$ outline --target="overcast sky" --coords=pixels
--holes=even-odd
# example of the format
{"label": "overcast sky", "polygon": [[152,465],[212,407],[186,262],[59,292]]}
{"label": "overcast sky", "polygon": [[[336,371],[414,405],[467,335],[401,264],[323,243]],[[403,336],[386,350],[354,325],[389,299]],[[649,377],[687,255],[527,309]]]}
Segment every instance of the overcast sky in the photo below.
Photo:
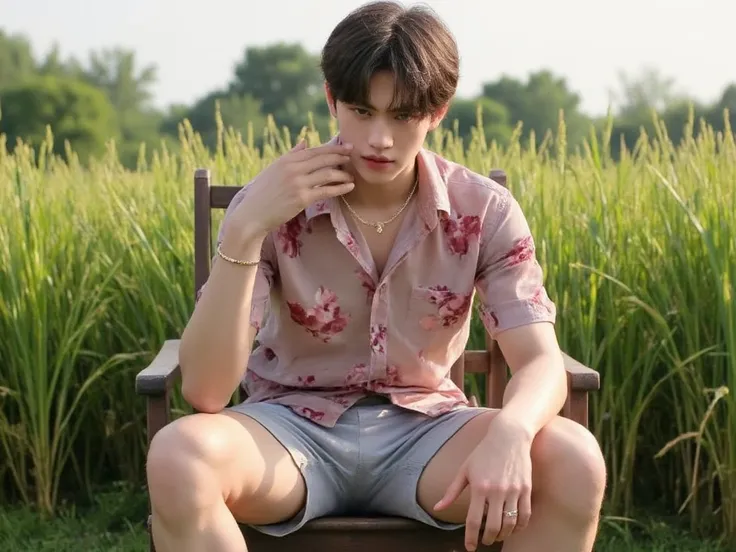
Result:
{"label": "overcast sky", "polygon": [[[482,82],[507,74],[523,78],[531,71],[546,67],[567,78],[571,87],[582,95],[584,109],[594,114],[606,111],[609,90],[617,85],[618,70],[635,73],[644,66],[655,67],[675,79],[681,89],[704,101],[714,101],[727,83],[736,81],[736,0],[430,0],[424,3],[431,5],[449,25],[458,40],[462,60],[460,95],[477,95]],[[357,0],[0,0],[0,27],[7,32],[28,34],[37,55],[45,53],[57,41],[65,58],[69,53],[85,58],[89,50],[118,45],[136,50],[141,63],[157,65],[159,80],[155,90],[157,106],[177,102],[189,103],[228,81],[246,46],[267,44],[279,41],[299,41],[316,54],[335,24],[353,8],[364,2]]]}

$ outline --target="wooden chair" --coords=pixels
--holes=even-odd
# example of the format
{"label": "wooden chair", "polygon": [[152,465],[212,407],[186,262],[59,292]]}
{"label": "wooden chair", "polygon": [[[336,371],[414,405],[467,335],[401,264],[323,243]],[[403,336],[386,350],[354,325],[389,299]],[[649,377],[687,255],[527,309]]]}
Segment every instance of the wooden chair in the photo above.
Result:
{"label": "wooden chair", "polygon": [[[393,517],[329,517],[312,521],[290,536],[279,538],[270,537],[244,526],[243,531],[250,552],[319,552],[348,550],[352,552],[404,552],[412,549],[424,552],[464,552],[464,530],[444,531],[432,528],[411,520]],[[147,430],[149,443],[158,430],[170,421],[170,393],[180,374],[178,363],[179,340],[167,340],[151,364],[136,376],[136,391],[147,399]],[[195,206],[195,293],[208,279],[212,254],[211,209],[226,209],[239,187],[235,186],[211,186],[209,169],[198,169],[194,178]],[[500,407],[508,376],[507,366],[496,342],[486,335],[486,350],[467,350],[451,369],[453,382],[463,388],[465,373],[486,373],[486,406]],[[565,354],[565,366],[568,377],[569,396],[561,414],[587,427],[588,419],[588,392],[600,389],[599,374]],[[490,175],[495,181],[506,186],[506,176],[503,171],[492,171]],[[500,542],[490,547],[481,546],[478,550],[500,550]],[[155,550],[151,539],[150,550]]]}

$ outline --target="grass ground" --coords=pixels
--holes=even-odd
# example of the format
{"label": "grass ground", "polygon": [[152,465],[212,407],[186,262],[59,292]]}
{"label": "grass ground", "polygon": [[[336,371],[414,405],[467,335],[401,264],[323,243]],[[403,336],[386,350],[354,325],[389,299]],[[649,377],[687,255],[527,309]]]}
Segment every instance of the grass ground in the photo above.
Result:
{"label": "grass ground", "polygon": [[[44,522],[31,510],[20,508],[0,510],[0,550],[4,552],[97,552],[147,552],[148,540],[143,522],[147,514],[146,496],[140,492],[134,493],[118,490],[97,494],[93,505],[84,508],[66,507],[58,517]],[[633,530],[618,521],[604,518],[595,552],[726,552],[727,548],[693,537],[682,530],[658,520],[651,520],[636,523]]]}

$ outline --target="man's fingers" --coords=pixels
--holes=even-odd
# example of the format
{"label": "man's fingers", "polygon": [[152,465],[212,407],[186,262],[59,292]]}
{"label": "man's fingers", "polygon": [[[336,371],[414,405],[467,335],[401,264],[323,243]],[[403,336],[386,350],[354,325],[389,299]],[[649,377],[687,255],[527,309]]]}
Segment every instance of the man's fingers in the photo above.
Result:
{"label": "man's fingers", "polygon": [[504,499],[500,493],[496,492],[484,497],[488,504],[484,530],[482,537],[483,544],[490,545],[497,540],[498,535],[501,529]]}
{"label": "man's fingers", "polygon": [[300,151],[306,149],[306,140],[302,139],[291,149],[291,152],[295,152]]}
{"label": "man's fingers", "polygon": [[528,526],[532,514],[531,497],[531,491],[527,489],[520,494],[519,501],[519,514],[515,530],[517,531]]}
{"label": "man's fingers", "polygon": [[346,194],[354,189],[354,183],[352,182],[339,184],[327,185],[312,189],[314,192],[314,201],[317,201]]}
{"label": "man's fingers", "polygon": [[308,174],[323,168],[330,167],[337,167],[346,163],[350,160],[350,156],[337,153],[330,153],[317,156],[301,161],[296,165],[300,174]]}
{"label": "man's fingers", "polygon": [[322,144],[324,145],[317,146],[299,151],[292,156],[294,161],[298,162],[313,158],[321,155],[330,154],[343,154],[341,155],[349,154],[352,150],[352,146],[347,144]]}
{"label": "man's fingers", "polygon": [[466,550],[473,551],[477,549],[486,505],[486,497],[480,493],[471,493],[471,501],[468,510],[466,521],[466,527],[465,542]]}
{"label": "man's fingers", "polygon": [[[518,521],[519,500],[517,496],[511,494],[507,496],[501,512],[501,526],[497,540],[505,540],[514,530]],[[518,515],[514,517],[506,515],[507,512],[514,512],[515,510]],[[487,544],[492,544],[492,541],[483,541]],[[488,535],[489,539],[492,536]]]}
{"label": "man's fingers", "polygon": [[332,184],[336,184],[348,182],[352,182],[354,178],[351,174],[345,171],[330,167],[325,167],[300,178],[306,187],[310,188]]}

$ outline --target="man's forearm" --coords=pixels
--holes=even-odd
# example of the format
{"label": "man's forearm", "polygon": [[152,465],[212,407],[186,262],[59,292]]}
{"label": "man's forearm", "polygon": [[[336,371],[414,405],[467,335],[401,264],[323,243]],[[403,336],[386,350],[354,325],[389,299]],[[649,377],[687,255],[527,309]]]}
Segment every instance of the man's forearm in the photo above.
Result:
{"label": "man's forearm", "polygon": [[567,394],[567,378],[561,353],[549,353],[538,356],[524,366],[518,369],[510,379],[504,394],[502,410],[499,415],[518,426],[532,438],[559,413],[564,405]]}
{"label": "man's forearm", "polygon": [[[179,355],[182,374],[182,390],[185,398],[197,410],[205,412],[215,412],[223,408],[234,391],[245,370],[256,330],[250,325],[252,295],[258,266],[238,266],[218,258],[207,283],[207,287],[182,335]],[[242,259],[255,259],[259,256],[263,239],[259,235],[255,238],[227,239],[223,242],[224,253]]]}

